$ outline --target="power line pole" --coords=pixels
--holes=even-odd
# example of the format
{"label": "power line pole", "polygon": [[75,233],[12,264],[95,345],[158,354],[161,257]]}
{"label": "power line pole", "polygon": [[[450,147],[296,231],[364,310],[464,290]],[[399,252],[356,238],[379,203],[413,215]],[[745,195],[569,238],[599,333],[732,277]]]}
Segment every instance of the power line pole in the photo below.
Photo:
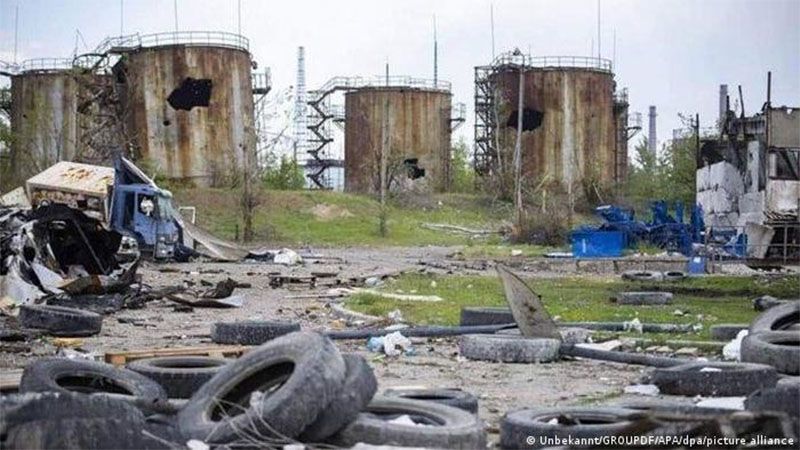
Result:
{"label": "power line pole", "polygon": [[519,68],[518,104],[517,113],[517,129],[513,165],[514,163],[514,173],[515,193],[514,200],[516,215],[516,220],[517,226],[521,229],[523,217],[522,190],[521,185],[521,147],[523,116],[524,94],[525,54],[520,53],[522,57],[522,61]]}

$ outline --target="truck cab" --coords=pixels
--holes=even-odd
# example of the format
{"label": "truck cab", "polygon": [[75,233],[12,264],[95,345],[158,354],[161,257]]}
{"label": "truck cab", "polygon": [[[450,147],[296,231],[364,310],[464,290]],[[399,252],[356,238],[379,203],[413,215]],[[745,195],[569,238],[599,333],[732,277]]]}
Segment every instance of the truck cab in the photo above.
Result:
{"label": "truck cab", "polygon": [[140,252],[151,254],[154,259],[168,259],[173,257],[176,245],[180,242],[179,229],[174,219],[171,194],[167,191],[152,186],[148,184],[117,184],[114,191],[112,205],[112,227],[135,238],[139,245]]}

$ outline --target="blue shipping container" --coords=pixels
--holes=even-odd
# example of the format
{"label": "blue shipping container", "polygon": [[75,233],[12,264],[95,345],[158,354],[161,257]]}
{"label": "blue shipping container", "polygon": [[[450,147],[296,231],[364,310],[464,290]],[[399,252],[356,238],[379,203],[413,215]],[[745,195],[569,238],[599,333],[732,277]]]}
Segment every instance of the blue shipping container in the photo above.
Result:
{"label": "blue shipping container", "polygon": [[572,250],[574,258],[591,258],[614,257],[622,256],[622,252],[624,247],[624,233],[620,231],[601,231],[581,230],[572,233]]}

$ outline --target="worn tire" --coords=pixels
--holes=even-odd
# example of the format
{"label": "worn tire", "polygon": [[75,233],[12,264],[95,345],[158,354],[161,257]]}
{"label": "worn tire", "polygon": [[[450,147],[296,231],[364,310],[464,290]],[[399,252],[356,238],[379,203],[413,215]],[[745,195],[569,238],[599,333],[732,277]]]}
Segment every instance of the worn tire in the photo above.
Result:
{"label": "worn tire", "polygon": [[747,362],[766,364],[772,366],[780,373],[792,375],[800,375],[800,333],[784,331],[765,331],[748,334],[743,340],[741,346],[741,360]]}
{"label": "worn tire", "polygon": [[[363,413],[359,414],[356,420],[332,437],[331,443],[339,446],[350,447],[360,442],[365,444],[378,445],[448,449],[482,449],[486,447],[486,435],[481,422],[475,415],[456,408],[430,402],[376,395]],[[408,425],[388,422],[388,420],[400,415],[408,415],[423,421],[431,426]]]}
{"label": "worn tire", "polygon": [[260,345],[277,337],[301,330],[299,323],[289,322],[267,321],[243,321],[241,322],[222,322],[214,323],[211,330],[211,337],[213,342],[227,344],[256,345]]}
{"label": "worn tire", "polygon": [[713,341],[729,341],[736,338],[738,334],[741,330],[748,330],[748,324],[718,324],[710,327],[710,336]]}
{"label": "worn tire", "polygon": [[[337,349],[330,340],[319,334],[310,332],[296,332],[275,339],[249,352],[224,367],[195,393],[178,414],[179,428],[187,438],[199,439],[209,443],[226,443],[237,439],[242,434],[236,430],[249,430],[268,436],[278,433],[289,438],[294,438],[301,434],[336,397],[341,389],[345,376],[345,364]],[[269,395],[251,405],[251,393],[274,389]]]}
{"label": "worn tire", "polygon": [[364,358],[355,354],[343,354],[346,370],[345,380],[337,395],[318,417],[299,437],[300,442],[317,443],[322,442],[355,420],[359,413],[367,406],[377,390],[377,380],[370,366]]}
{"label": "worn tire", "polygon": [[687,278],[687,274],[685,272],[681,271],[667,271],[663,273],[663,280],[666,281],[679,281],[683,280]]}
{"label": "worn tire", "polygon": [[697,406],[693,403],[681,402],[673,400],[658,398],[634,398],[623,400],[616,402],[609,406],[641,411],[664,413],[671,413],[685,415],[713,415],[728,414],[738,410],[736,409],[714,408]]}
{"label": "worn tire", "polygon": [[783,412],[795,418],[800,418],[800,385],[792,386],[779,386],[772,388],[761,389],[749,395],[745,401],[745,409],[749,411],[774,411]]}
{"label": "worn tire", "polygon": [[129,449],[133,450],[146,449],[166,449],[171,448],[159,440],[148,436],[144,434],[145,423],[143,418],[121,417],[93,417],[91,418],[63,418],[56,420],[42,419],[23,423],[11,429],[8,434],[6,448],[10,450],[53,449]]}
{"label": "worn tire", "polygon": [[125,301],[124,297],[120,294],[106,294],[104,295],[87,295],[61,296],[53,297],[47,300],[47,305],[65,307],[91,311],[100,314],[108,314],[119,311],[123,308]]}
{"label": "worn tire", "polygon": [[[691,396],[699,395],[704,396],[745,396],[761,388],[774,387],[777,381],[777,374],[774,368],[763,364],[720,362],[693,362],[666,368],[656,368],[652,375],[652,381],[663,394]],[[717,369],[722,371],[700,371],[705,367]]]}
{"label": "worn tire", "polygon": [[673,297],[672,293],[656,291],[654,292],[622,292],[612,297],[612,300],[618,304],[623,305],[662,305],[671,304]]}
{"label": "worn tire", "polygon": [[10,429],[24,423],[39,420],[56,420],[72,418],[135,417],[145,418],[141,412],[126,402],[104,396],[89,396],[71,392],[33,392],[0,396],[0,448],[7,448],[2,438],[7,436]]}
{"label": "worn tire", "polygon": [[[541,442],[539,438],[587,438],[614,435],[631,425],[630,417],[641,413],[636,411],[622,408],[606,407],[561,407],[551,408],[524,409],[507,413],[500,422],[500,447],[508,449],[531,448],[537,448],[549,445],[545,442]],[[561,423],[553,424],[549,423],[553,418],[566,420],[575,419],[593,422],[586,425],[578,424],[574,425]],[[528,442],[529,436],[537,439],[532,443]]]}
{"label": "worn tire", "polygon": [[785,303],[768,309],[758,316],[751,324],[749,329],[750,333],[755,333],[765,331],[779,331],[786,330],[792,326],[800,323],[800,301],[792,301],[794,302]]}
{"label": "worn tire", "polygon": [[474,414],[478,413],[478,399],[471,393],[457,389],[386,389],[383,394],[385,396],[402,398],[421,401],[427,401],[457,408],[467,411]]}
{"label": "worn tire", "polygon": [[128,369],[141,374],[159,383],[167,393],[169,398],[188,398],[223,367],[228,361],[222,358],[200,357],[157,357],[133,361],[127,365]]}
{"label": "worn tire", "polygon": [[500,335],[464,335],[459,340],[459,349],[461,356],[473,360],[478,360],[515,363],[539,363],[555,361],[559,358],[560,343],[557,339],[541,338],[527,338],[522,336]]}
{"label": "worn tire", "polygon": [[800,376],[785,376],[778,379],[776,386],[781,387],[800,386]]}
{"label": "worn tire", "polygon": [[622,273],[621,277],[623,280],[634,281],[641,281],[654,282],[663,280],[663,273],[655,271],[639,270],[630,270]]}
{"label": "worn tire", "polygon": [[462,307],[460,315],[460,326],[491,325],[508,324],[515,323],[512,313],[508,307]]}
{"label": "worn tire", "polygon": [[45,330],[50,334],[57,336],[72,336],[76,337],[89,336],[99,333],[102,326],[102,316],[96,313],[73,308],[47,305],[21,305],[18,318],[21,325],[26,328],[32,328]]}
{"label": "worn tire", "polygon": [[86,394],[97,394],[112,395],[147,411],[159,408],[166,403],[167,395],[158,383],[133,371],[98,362],[57,358],[44,358],[31,363],[24,369],[21,379],[19,389],[21,393],[34,392],[58,392],[63,393],[76,392]]}

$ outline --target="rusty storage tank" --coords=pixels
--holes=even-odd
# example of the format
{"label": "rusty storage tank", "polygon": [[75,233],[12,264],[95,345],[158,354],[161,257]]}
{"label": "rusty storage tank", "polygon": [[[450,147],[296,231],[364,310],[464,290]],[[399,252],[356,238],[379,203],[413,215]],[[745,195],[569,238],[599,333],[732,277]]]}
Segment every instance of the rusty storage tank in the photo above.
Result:
{"label": "rusty storage tank", "polygon": [[375,84],[345,92],[344,189],[349,192],[372,193],[380,191],[380,169],[384,123],[389,134],[387,158],[387,174],[391,189],[404,189],[412,187],[428,191],[446,191],[450,184],[451,125],[451,95],[449,83],[398,77],[385,81],[377,80]]}
{"label": "rusty storage tank", "polygon": [[609,187],[623,176],[627,162],[627,144],[623,155],[617,155],[622,149],[617,146],[618,122],[627,119],[621,110],[615,111],[615,83],[610,60],[587,57],[527,57],[523,59],[518,55],[502,55],[495,63],[490,78],[494,87],[498,129],[497,140],[505,162],[512,162],[517,130],[520,68],[523,74],[522,142],[521,146],[523,179],[532,184],[558,185],[565,190],[582,188],[586,193]]}
{"label": "rusty storage tank", "polygon": [[78,84],[73,74],[71,59],[46,58],[26,61],[13,67],[13,71],[3,72],[11,76],[11,109],[10,116],[13,139],[10,151],[8,179],[3,180],[4,187],[13,187],[57,162],[63,160],[71,160],[76,156],[77,136],[77,98]]}
{"label": "rusty storage tank", "polygon": [[137,35],[114,43],[111,51],[123,54],[113,71],[124,86],[122,100],[126,116],[125,129],[132,143],[130,153],[138,162],[170,179],[181,180],[197,186],[221,186],[240,180],[245,163],[254,161],[256,140],[254,125],[254,108],[251,70],[253,63],[248,48],[248,40],[242,36],[220,32],[177,32],[149,35]]}

